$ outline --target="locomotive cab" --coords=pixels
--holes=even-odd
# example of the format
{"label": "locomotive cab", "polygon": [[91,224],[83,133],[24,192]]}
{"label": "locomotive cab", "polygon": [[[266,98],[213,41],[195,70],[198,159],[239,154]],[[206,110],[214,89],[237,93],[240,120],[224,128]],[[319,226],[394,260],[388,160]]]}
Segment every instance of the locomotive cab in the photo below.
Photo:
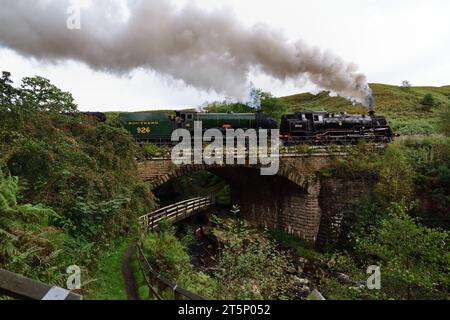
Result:
{"label": "locomotive cab", "polygon": [[280,133],[282,139],[288,139],[292,137],[309,137],[315,131],[317,126],[323,122],[328,113],[324,112],[298,112],[294,114],[284,115],[281,120]]}
{"label": "locomotive cab", "polygon": [[178,128],[185,128],[189,130],[189,129],[194,128],[195,114],[197,113],[193,112],[188,112],[182,111],[184,112],[177,112],[176,115],[175,121],[177,129]]}

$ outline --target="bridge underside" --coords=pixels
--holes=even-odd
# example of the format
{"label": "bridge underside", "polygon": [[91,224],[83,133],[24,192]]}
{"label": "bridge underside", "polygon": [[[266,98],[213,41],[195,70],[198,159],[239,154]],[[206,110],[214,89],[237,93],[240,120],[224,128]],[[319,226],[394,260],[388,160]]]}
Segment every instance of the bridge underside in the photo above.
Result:
{"label": "bridge underside", "polygon": [[247,220],[256,226],[264,226],[277,229],[281,229],[304,238],[315,243],[318,233],[320,224],[321,212],[318,201],[319,189],[312,187],[306,189],[281,176],[261,176],[258,170],[254,170],[246,168],[225,168],[208,169],[210,172],[227,180],[230,184],[232,192],[232,203],[240,206],[242,215]]}

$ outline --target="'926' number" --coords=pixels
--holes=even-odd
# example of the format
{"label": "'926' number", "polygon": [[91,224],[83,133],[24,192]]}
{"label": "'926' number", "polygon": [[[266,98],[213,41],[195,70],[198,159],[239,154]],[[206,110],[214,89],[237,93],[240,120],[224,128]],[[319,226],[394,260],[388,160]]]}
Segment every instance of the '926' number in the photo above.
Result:
{"label": "'926' number", "polygon": [[137,133],[140,134],[146,134],[150,133],[151,129],[150,131],[150,127],[138,127],[137,129]]}

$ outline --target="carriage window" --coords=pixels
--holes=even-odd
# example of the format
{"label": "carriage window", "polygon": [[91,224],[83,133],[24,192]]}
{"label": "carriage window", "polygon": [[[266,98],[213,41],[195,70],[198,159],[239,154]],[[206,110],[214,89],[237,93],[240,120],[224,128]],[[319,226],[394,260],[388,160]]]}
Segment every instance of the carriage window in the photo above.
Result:
{"label": "carriage window", "polygon": [[187,117],[188,120],[192,120],[193,119],[193,115],[192,114],[188,114]]}
{"label": "carriage window", "polygon": [[319,121],[319,116],[318,115],[314,115],[314,121],[317,122]]}

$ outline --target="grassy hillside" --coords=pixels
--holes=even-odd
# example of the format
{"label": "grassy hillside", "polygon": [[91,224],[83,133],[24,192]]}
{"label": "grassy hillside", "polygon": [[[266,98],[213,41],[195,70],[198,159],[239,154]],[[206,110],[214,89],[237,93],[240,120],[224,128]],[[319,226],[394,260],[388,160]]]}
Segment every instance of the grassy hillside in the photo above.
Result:
{"label": "grassy hillside", "polygon": [[[450,108],[450,86],[438,87],[416,87],[404,88],[395,86],[380,84],[371,84],[376,101],[376,112],[387,117],[394,129],[404,134],[423,134],[435,132],[440,116],[446,108]],[[331,97],[328,92],[322,92],[316,95],[308,93],[279,98],[280,102],[285,105],[285,110],[288,112],[304,110],[325,110],[331,112],[345,111],[351,113],[364,113],[367,111],[360,106],[356,106],[344,98],[336,97]],[[429,111],[425,110],[422,104],[422,101],[426,94],[432,94],[435,104]]]}

